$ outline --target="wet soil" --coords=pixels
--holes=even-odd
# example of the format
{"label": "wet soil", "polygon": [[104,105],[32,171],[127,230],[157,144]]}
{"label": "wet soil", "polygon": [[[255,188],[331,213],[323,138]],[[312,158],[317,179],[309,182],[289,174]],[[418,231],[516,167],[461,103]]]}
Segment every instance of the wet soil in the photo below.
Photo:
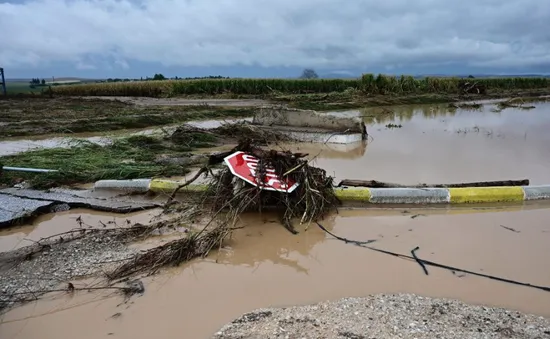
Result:
{"label": "wet soil", "polygon": [[260,104],[256,102],[220,102],[214,105],[191,102],[184,104],[166,104],[162,100],[158,102],[152,99],[116,100],[109,100],[98,98],[47,98],[43,97],[29,98],[18,98],[0,99],[0,139],[21,136],[33,136],[57,133],[68,135],[85,132],[100,132],[126,129],[143,128],[181,123],[193,120],[215,118],[245,117],[253,115],[253,108]]}
{"label": "wet soil", "polygon": [[[97,338],[148,338],[160,335],[164,338],[209,338],[224,324],[247,312],[264,307],[277,307],[312,303],[324,300],[381,293],[414,293],[427,296],[458,299],[469,303],[503,307],[550,317],[550,294],[542,291],[429,267],[429,276],[416,263],[375,252],[332,239],[315,226],[293,236],[276,222],[276,216],[265,214],[261,217],[248,215],[243,217],[245,228],[237,231],[227,247],[203,260],[198,260],[144,280],[146,291],[144,295],[121,305],[122,299],[99,292],[78,292],[73,297],[59,295],[15,309],[4,316],[0,329],[1,338],[51,338],[60,337]],[[325,227],[340,236],[358,240],[375,239],[374,247],[407,254],[416,246],[421,247],[417,254],[421,258],[475,271],[539,285],[550,285],[550,271],[544,269],[550,256],[547,245],[550,240],[550,204],[539,203],[535,205],[492,208],[488,206],[469,208],[343,210],[322,222]]]}
{"label": "wet soil", "polygon": [[[159,127],[142,129],[125,129],[114,131],[108,131],[101,133],[87,132],[83,133],[63,134],[38,135],[34,136],[9,138],[0,141],[0,156],[5,156],[20,153],[29,150],[44,148],[66,148],[71,147],[75,144],[75,140],[79,140],[86,141],[100,145],[106,145],[112,142],[112,139],[137,135],[164,136],[173,133],[180,124]],[[187,125],[199,128],[215,128],[225,123],[245,121],[252,120],[249,118],[227,118],[222,120],[218,119],[211,119],[186,122]]]}
{"label": "wet soil", "polygon": [[[137,97],[124,97],[120,96],[114,97],[104,97],[101,96],[97,97],[92,97],[90,99],[112,100],[130,103],[142,106],[186,106],[203,105],[214,106],[237,107],[255,107],[269,104],[269,101],[257,99],[214,99],[210,98],[200,99],[172,98],[159,98]],[[90,98],[91,97],[84,97],[84,99]]]}
{"label": "wet soil", "polygon": [[433,93],[429,94],[379,95],[370,95],[366,96],[362,93],[353,91],[347,92],[337,92],[322,94],[277,95],[272,98],[274,101],[286,103],[290,107],[305,109],[311,109],[319,111],[341,110],[368,107],[375,107],[395,105],[416,105],[446,103],[455,103],[467,101],[478,101],[501,100],[505,98],[517,97],[532,98],[548,96],[550,92],[548,88],[543,88],[524,91],[520,90],[491,90],[491,92],[485,95],[472,95],[460,96],[453,94]]}

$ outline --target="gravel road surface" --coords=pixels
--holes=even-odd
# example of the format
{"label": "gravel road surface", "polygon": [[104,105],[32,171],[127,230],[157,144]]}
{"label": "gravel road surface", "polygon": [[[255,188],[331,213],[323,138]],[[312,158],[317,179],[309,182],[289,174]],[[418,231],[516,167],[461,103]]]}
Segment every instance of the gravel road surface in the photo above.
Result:
{"label": "gravel road surface", "polygon": [[275,309],[261,309],[244,315],[224,327],[212,337],[217,339],[274,338],[300,338],[379,339],[410,338],[422,339],[426,338],[471,339],[484,338],[545,339],[550,338],[550,320],[539,316],[523,314],[517,311],[467,304],[453,300],[437,299],[405,294],[378,295],[361,298],[347,298],[335,301],[328,301],[312,305]]}

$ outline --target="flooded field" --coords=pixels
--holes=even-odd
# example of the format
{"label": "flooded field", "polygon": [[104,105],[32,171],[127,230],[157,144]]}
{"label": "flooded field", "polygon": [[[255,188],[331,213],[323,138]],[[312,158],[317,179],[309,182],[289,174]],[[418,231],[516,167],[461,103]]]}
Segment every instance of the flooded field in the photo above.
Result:
{"label": "flooded field", "polygon": [[380,108],[367,109],[360,112],[365,116],[373,115],[378,118],[364,118],[370,123],[367,127],[371,137],[368,142],[345,146],[353,150],[348,153],[342,152],[338,158],[332,158],[334,152],[320,153],[316,145],[300,145],[300,150],[309,152],[317,158],[315,165],[324,168],[338,179],[357,179],[395,182],[404,184],[427,183],[447,183],[530,178],[532,184],[548,184],[550,180],[548,169],[550,165],[550,136],[547,132],[550,128],[550,103],[539,103],[534,110],[524,110],[509,108],[500,112],[494,112],[494,105],[487,105],[479,110],[457,110],[451,113],[445,105],[437,106],[431,105],[416,107],[392,107],[385,118],[379,114]]}
{"label": "flooded field", "polygon": [[[373,179],[383,181],[399,182],[404,184],[422,182],[439,183],[528,178],[532,184],[546,184],[548,179],[547,169],[550,164],[550,148],[546,147],[550,139],[550,134],[546,133],[550,126],[550,102],[535,103],[535,109],[525,110],[511,107],[497,112],[495,102],[488,101],[478,110],[452,109],[447,104],[435,105],[414,105],[373,108],[344,112],[334,112],[328,114],[359,115],[363,117],[370,135],[369,141],[345,145],[300,144],[299,148],[316,156],[316,163],[340,179]],[[0,141],[0,156],[13,154],[37,147],[70,147],[70,140],[60,137],[51,139],[17,140]],[[98,143],[108,143],[110,139],[106,136],[83,134],[74,136]],[[208,120],[191,123],[197,127],[213,128],[224,122],[219,120]],[[133,130],[134,134],[164,133],[161,128]],[[319,147],[329,149],[340,149],[337,159],[331,160],[331,151],[319,153]],[[120,137],[127,132],[113,134]]]}
{"label": "flooded field", "polygon": [[[146,294],[123,305],[121,298],[100,292],[80,292],[72,297],[58,295],[14,310],[4,316],[0,331],[2,338],[54,338],[58,337],[99,338],[148,338],[160,335],[164,338],[208,338],[221,326],[243,313],[260,307],[297,305],[349,296],[361,296],[377,293],[407,292],[430,296],[455,298],[471,303],[506,307],[550,317],[550,293],[430,267],[428,277],[416,263],[375,252],[335,240],[316,227],[312,227],[298,235],[292,235],[276,222],[275,216],[267,214],[261,217],[244,216],[245,228],[236,232],[228,247],[204,260],[198,260],[145,280]],[[407,254],[416,246],[421,247],[417,253],[421,258],[474,271],[540,285],[550,285],[550,272],[544,268],[549,258],[550,227],[546,221],[550,216],[550,205],[539,204],[528,207],[515,206],[475,209],[468,208],[404,209],[345,210],[323,222],[325,227],[339,236],[359,240],[374,239],[376,248]]]}
{"label": "flooded field", "polygon": [[[89,292],[80,291],[71,296],[59,293],[12,310],[1,318],[0,338],[17,339],[72,337],[83,338],[209,338],[224,324],[253,309],[314,303],[323,300],[380,293],[414,293],[427,296],[458,299],[470,303],[504,307],[550,318],[550,292],[427,266],[428,276],[417,263],[336,240],[313,224],[293,235],[280,225],[275,215],[242,215],[243,229],[236,230],[228,246],[202,260],[197,260],[144,279],[145,294],[124,304],[121,297],[99,291]],[[368,142],[339,145],[302,143],[289,146],[293,149],[308,153],[314,164],[336,177],[336,183],[342,179],[380,180],[404,184],[427,183],[452,183],[491,180],[530,179],[531,184],[550,184],[550,150],[550,103],[535,103],[536,108],[528,110],[513,108],[498,110],[492,102],[476,110],[453,109],[446,105],[404,106],[367,109],[338,114],[362,115],[370,135]],[[550,256],[550,202],[543,201],[515,204],[500,204],[457,207],[411,207],[344,209],[322,221],[322,225],[338,236],[360,241],[373,240],[372,247],[408,255],[418,245],[417,255],[423,259],[468,270],[535,285],[550,286],[550,270],[546,269]],[[0,232],[0,252],[17,248],[27,242],[77,227],[76,219],[80,216],[87,226],[100,227],[113,220],[117,223],[148,222],[157,210],[126,215],[111,215],[83,210],[72,210],[40,217],[34,223]],[[0,150],[8,149],[0,142]],[[228,145],[208,151],[232,147]]]}

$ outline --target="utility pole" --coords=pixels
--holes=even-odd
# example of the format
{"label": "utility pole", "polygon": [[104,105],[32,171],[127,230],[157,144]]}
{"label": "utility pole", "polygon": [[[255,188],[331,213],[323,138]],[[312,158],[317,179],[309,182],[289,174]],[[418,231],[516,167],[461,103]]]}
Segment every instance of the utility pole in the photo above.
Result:
{"label": "utility pole", "polygon": [[5,82],[4,69],[0,67],[0,85],[2,89],[2,93],[5,95],[7,95],[6,85]]}

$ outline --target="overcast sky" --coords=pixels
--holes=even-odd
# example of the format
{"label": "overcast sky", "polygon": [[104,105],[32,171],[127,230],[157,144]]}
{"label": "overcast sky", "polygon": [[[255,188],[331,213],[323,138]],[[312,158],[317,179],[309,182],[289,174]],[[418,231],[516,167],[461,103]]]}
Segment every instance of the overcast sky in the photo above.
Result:
{"label": "overcast sky", "polygon": [[145,76],[158,71],[168,76],[207,75],[200,73],[224,72],[228,75],[258,76],[291,75],[305,67],[315,68],[320,74],[330,72],[439,73],[550,73],[550,0],[257,0],[144,0],[140,1],[90,0],[0,0],[0,64],[11,77],[36,75],[41,76]]}

